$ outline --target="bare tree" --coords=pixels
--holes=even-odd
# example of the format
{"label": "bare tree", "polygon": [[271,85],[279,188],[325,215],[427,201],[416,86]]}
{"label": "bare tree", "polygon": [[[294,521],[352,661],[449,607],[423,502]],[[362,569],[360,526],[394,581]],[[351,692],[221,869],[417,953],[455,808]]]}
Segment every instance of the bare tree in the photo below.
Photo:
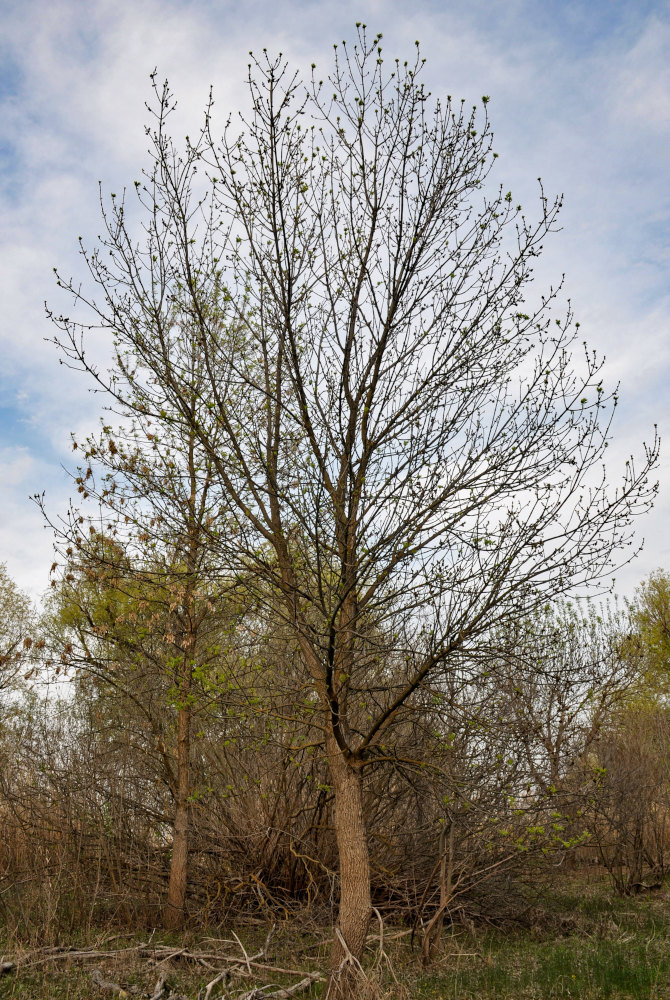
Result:
{"label": "bare tree", "polygon": [[[422,58],[385,65],[379,40],[360,28],[356,45],[337,47],[332,74],[322,82],[314,70],[305,87],[281,57],[252,60],[249,73],[250,113],[214,139],[211,102],[199,137],[178,154],[166,130],[173,101],[167,86],[156,89],[151,170],[137,189],[143,207],[144,242],[138,245],[121,198],[103,210],[106,229],[100,248],[84,253],[94,288],[59,280],[136,363],[128,379],[147,378],[192,428],[215,470],[227,519],[217,538],[222,563],[250,574],[257,592],[295,637],[304,673],[303,716],[320,729],[330,771],[339,857],[340,900],[328,996],[350,996],[372,911],[361,770],[393,754],[393,727],[427,683],[458,668],[478,669],[493,627],[531,612],[539,603],[612,573],[619,548],[630,540],[631,517],[647,509],[654,491],[647,478],[658,453],[654,442],[638,467],[628,462],[618,488],[610,489],[602,465],[617,394],[604,388],[600,361],[588,350],[573,358],[579,335],[571,313],[553,318],[557,288],[530,302],[532,266],[561,209],[540,191],[539,220],[531,224],[506,189],[491,187],[492,139],[486,110],[432,99],[421,82]],[[180,346],[186,328],[202,352],[206,405],[194,413]],[[68,363],[89,370],[81,322],[58,316],[60,346]]]}
{"label": "bare tree", "polygon": [[670,719],[667,707],[651,701],[628,704],[611,714],[593,751],[584,757],[583,770],[590,783],[589,807],[586,815],[593,841],[617,891],[623,895],[636,894],[646,889],[661,888],[665,879],[670,807],[670,774],[667,751],[670,734]]}
{"label": "bare tree", "polygon": [[571,776],[581,757],[587,754],[613,711],[629,697],[637,679],[641,657],[628,647],[629,616],[607,605],[588,605],[579,609],[569,602],[558,602],[555,606],[519,623],[501,639],[504,650],[503,662],[496,669],[491,698],[497,700],[501,714],[506,718],[522,752],[530,782],[538,792],[552,797],[556,808],[565,811],[571,797],[579,797]]}

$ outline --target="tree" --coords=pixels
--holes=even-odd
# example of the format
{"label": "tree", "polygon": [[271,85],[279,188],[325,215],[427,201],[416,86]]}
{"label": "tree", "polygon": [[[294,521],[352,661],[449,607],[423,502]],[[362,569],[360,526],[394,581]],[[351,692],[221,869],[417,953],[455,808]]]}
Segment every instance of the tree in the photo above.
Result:
{"label": "tree", "polygon": [[[191,741],[193,714],[207,696],[202,681],[213,668],[220,642],[234,612],[224,584],[211,578],[209,534],[220,518],[211,460],[204,454],[192,428],[146,385],[130,382],[131,393],[116,392],[117,413],[123,420],[118,429],[104,423],[99,434],[73,445],[84,457],[75,479],[81,497],[95,506],[71,511],[68,517],[54,524],[62,566],[55,617],[62,627],[60,646],[64,662],[77,664],[143,715],[153,753],[160,747],[163,774],[174,803],[173,831],[170,876],[164,915],[165,926],[175,930],[183,925],[187,886],[190,804],[192,793]],[[197,350],[185,338],[179,359],[189,367],[192,413],[201,406]],[[118,374],[122,378],[133,360],[117,355]],[[174,726],[164,720],[166,710],[176,718]]]}
{"label": "tree", "polygon": [[634,690],[640,659],[629,646],[627,634],[629,619],[616,608],[588,605],[579,609],[569,602],[559,602],[553,607],[543,609],[531,619],[518,623],[502,640],[504,659],[494,677],[491,701],[498,699],[500,712],[508,721],[517,739],[533,786],[539,794],[550,796],[565,821],[569,813],[580,805],[580,792],[574,785],[574,771],[581,757],[586,755],[599,736],[601,728]]}
{"label": "tree", "polygon": [[18,681],[21,668],[31,656],[30,650],[34,645],[30,634],[34,625],[34,614],[29,597],[20,590],[9,576],[5,564],[0,562],[0,694],[13,688]]}
{"label": "tree", "polygon": [[592,752],[585,755],[584,768],[590,784],[590,805],[587,814],[592,836],[617,891],[623,895],[636,894],[646,889],[660,888],[664,883],[670,808],[670,773],[667,750],[670,733],[670,714],[667,707],[649,700],[639,700],[619,707],[607,720]]}
{"label": "tree", "polygon": [[670,678],[670,575],[660,569],[650,574],[649,578],[638,588],[632,610],[632,623],[646,660],[647,686],[666,692]]}
{"label": "tree", "polygon": [[[631,518],[649,507],[655,488],[648,483],[658,446],[647,447],[640,467],[628,462],[618,488],[610,489],[602,466],[618,392],[604,390],[601,361],[587,350],[580,364],[573,356],[579,333],[571,312],[554,319],[558,288],[530,303],[531,268],[561,209],[540,191],[539,220],[532,224],[503,186],[493,190],[488,177],[495,157],[486,109],[433,100],[421,82],[422,57],[385,66],[380,41],[359,27],[356,45],[336,47],[333,71],[324,83],[314,71],[305,86],[282,57],[251,59],[249,74],[250,113],[214,139],[211,101],[199,136],[179,153],[168,135],[171,91],[156,86],[151,170],[137,186],[145,238],[138,246],[122,198],[102,207],[106,230],[98,249],[82,251],[92,279],[90,290],[60,277],[62,285],[135,361],[126,378],[151,380],[193,431],[211,461],[233,531],[218,533],[221,564],[248,575],[258,596],[294,635],[304,676],[304,717],[320,727],[332,782],[341,896],[327,996],[350,996],[372,911],[361,772],[393,754],[393,729],[428,685],[459,669],[476,671],[486,662],[491,633],[555,597],[611,574],[620,548],[629,542]],[[56,315],[63,359],[90,372],[82,321]],[[189,376],[179,353],[185,329],[201,351],[206,406],[192,413]]]}
{"label": "tree", "polygon": [[620,644],[620,655],[635,682],[620,705],[612,705],[604,720],[593,753],[586,753],[584,763],[590,787],[590,815],[593,837],[618,892],[628,894],[661,885],[664,878],[670,791],[667,754],[669,716],[667,702],[670,661],[670,578],[659,568],[641,583],[629,608],[628,633]]}

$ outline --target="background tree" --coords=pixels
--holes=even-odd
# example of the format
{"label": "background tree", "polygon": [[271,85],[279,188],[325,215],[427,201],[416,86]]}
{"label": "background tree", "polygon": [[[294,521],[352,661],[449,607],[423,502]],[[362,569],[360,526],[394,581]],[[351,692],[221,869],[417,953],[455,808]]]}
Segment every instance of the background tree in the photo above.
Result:
{"label": "background tree", "polygon": [[602,728],[593,748],[583,750],[583,766],[589,792],[589,818],[593,840],[618,892],[632,894],[661,885],[665,874],[670,810],[670,776],[667,751],[669,718],[667,701],[670,663],[670,580],[667,573],[657,570],[641,583],[629,608],[627,635],[622,635],[619,658],[627,664],[633,681],[624,699],[613,705],[602,721]]}
{"label": "background tree", "polygon": [[581,758],[588,754],[600,735],[601,728],[630,697],[637,682],[641,660],[628,645],[629,616],[615,607],[587,605],[578,609],[568,601],[541,609],[532,619],[522,621],[508,630],[501,643],[504,648],[503,659],[492,680],[491,696],[508,722],[522,751],[529,782],[536,792],[551,798],[560,818],[569,828],[583,805],[579,784],[574,781]]}
{"label": "background tree", "polygon": [[[210,462],[236,531],[218,535],[221,564],[247,576],[295,639],[305,680],[304,717],[319,727],[331,777],[341,892],[328,996],[350,996],[371,913],[370,874],[361,773],[393,753],[393,731],[430,683],[465,668],[476,672],[486,662],[493,629],[531,613],[541,603],[610,574],[630,534],[631,516],[646,510],[654,490],[647,478],[657,456],[654,443],[637,469],[631,460],[616,490],[609,488],[602,466],[616,394],[605,390],[600,362],[590,351],[574,359],[577,328],[571,314],[553,318],[556,288],[530,302],[532,266],[561,206],[540,196],[539,221],[531,224],[504,188],[493,189],[487,181],[494,155],[486,110],[433,101],[420,82],[421,57],[385,66],[379,39],[360,29],[356,46],[339,48],[327,83],[314,74],[305,87],[283,60],[264,57],[250,66],[250,115],[214,139],[210,104],[200,137],[179,154],[166,133],[172,101],[167,85],[157,93],[148,182],[138,185],[146,239],[138,247],[121,200],[112,198],[101,248],[85,254],[93,289],[60,281],[92,314],[92,324],[106,328],[192,429]],[[202,353],[206,387],[197,413],[179,348],[187,329]],[[58,341],[68,361],[89,371],[80,322],[60,316]]]}
{"label": "background tree", "polygon": [[617,891],[623,895],[636,894],[647,889],[659,889],[664,883],[670,824],[670,770],[667,749],[670,738],[670,715],[667,706],[647,700],[622,705],[606,722],[596,744],[584,757],[584,773],[590,784],[589,804],[586,815],[593,841]]}
{"label": "background tree", "polygon": [[5,564],[0,562],[0,698],[16,686],[20,679],[20,672],[30,660],[33,643],[31,636],[35,623],[35,614],[29,597],[20,590],[9,576]]}
{"label": "background tree", "polygon": [[670,684],[670,574],[659,569],[651,574],[638,588],[632,611],[632,625],[641,645],[641,650],[646,662],[647,684],[667,695]]}
{"label": "background tree", "polygon": [[[187,884],[190,804],[192,793],[191,743],[194,713],[209,696],[208,685],[234,611],[219,573],[212,569],[210,534],[221,529],[221,509],[213,484],[213,467],[192,429],[170,407],[163,394],[131,376],[126,380],[132,394],[116,393],[116,414],[124,420],[117,429],[105,423],[99,434],[73,446],[83,454],[83,463],[74,478],[85,505],[54,525],[62,561],[56,613],[62,655],[130,704],[132,714],[143,716],[152,753],[160,752],[163,774],[174,803],[171,863],[164,922],[172,930],[183,924]],[[198,350],[186,337],[179,359],[188,370],[193,415],[202,406]],[[134,361],[116,352],[118,382],[127,376]]]}

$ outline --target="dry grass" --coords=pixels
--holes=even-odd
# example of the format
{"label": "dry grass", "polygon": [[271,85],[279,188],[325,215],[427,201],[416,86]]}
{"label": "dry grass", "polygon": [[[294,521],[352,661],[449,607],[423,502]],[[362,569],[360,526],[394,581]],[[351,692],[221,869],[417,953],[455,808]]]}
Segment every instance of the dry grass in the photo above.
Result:
{"label": "dry grass", "polygon": [[[418,948],[410,944],[410,935],[387,930],[382,953],[377,938],[371,936],[366,956],[367,981],[361,984],[356,1000],[591,1000],[668,1000],[670,996],[670,891],[637,898],[614,898],[606,885],[574,881],[533,910],[527,928],[456,927],[445,932],[437,960],[430,970],[420,970]],[[101,1000],[110,995],[95,987],[91,974],[95,967],[133,996],[150,996],[159,973],[166,972],[173,991],[194,1000],[223,964],[207,959],[207,966],[181,954],[165,962],[164,955],[186,949],[191,953],[220,951],[221,955],[242,957],[241,948],[230,931],[209,934],[153,935],[153,953],[128,950],[144,938],[114,937],[86,943],[108,952],[110,957],[81,962],[70,956],[25,966],[0,978],[0,998],[19,1000]],[[268,949],[267,961],[247,968],[244,961],[234,968],[230,981],[213,989],[212,1000],[224,997],[232,999],[252,989],[270,984],[290,986],[304,973],[327,967],[329,933],[288,920],[279,926]],[[237,929],[242,948],[250,955],[261,949],[268,929],[259,925]],[[27,954],[7,940],[0,947],[17,959]],[[324,987],[317,983],[301,995],[305,998],[322,997]],[[260,968],[259,964],[297,971],[295,976]]]}

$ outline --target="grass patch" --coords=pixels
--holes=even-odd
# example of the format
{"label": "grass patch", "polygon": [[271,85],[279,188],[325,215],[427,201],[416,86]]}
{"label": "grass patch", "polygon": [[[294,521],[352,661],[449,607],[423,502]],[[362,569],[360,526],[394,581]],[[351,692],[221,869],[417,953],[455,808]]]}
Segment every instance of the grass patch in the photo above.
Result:
{"label": "grass patch", "polygon": [[641,944],[628,944],[624,947],[617,941],[586,941],[580,937],[560,942],[501,941],[489,936],[485,942],[479,942],[484,951],[476,963],[470,958],[460,968],[445,966],[416,982],[416,995],[425,998],[453,998],[459,1000],[548,1000],[573,997],[582,1000],[615,1000],[622,997],[652,1000],[668,996],[670,981],[670,963],[667,956],[667,945],[661,941],[653,951]]}
{"label": "grass patch", "polygon": [[667,1000],[670,996],[670,898],[666,892],[632,899],[613,896],[606,883],[588,884],[575,879],[572,884],[548,896],[538,914],[546,918],[524,931],[489,931],[445,938],[441,957],[431,972],[415,981],[416,998],[448,1000],[553,1000],[557,998],[578,998],[582,1000],[618,1000],[623,997],[641,1000]]}
{"label": "grass patch", "polygon": [[[670,993],[670,894],[664,891],[637,898],[614,898],[606,884],[581,883],[576,879],[535,906],[527,929],[455,929],[445,932],[437,960],[429,970],[420,970],[418,948],[411,949],[409,936],[395,937],[389,927],[385,947],[392,973],[385,958],[376,969],[378,943],[371,938],[365,960],[372,981],[369,1000],[552,1000],[569,997],[578,1000],[668,1000]],[[159,965],[149,956],[125,954],[79,964],[68,959],[0,976],[0,998],[19,1000],[104,1000],[110,993],[101,993],[91,982],[94,967],[138,997],[150,995],[160,971],[166,971],[172,990],[194,999],[216,972],[179,958]],[[329,930],[301,929],[297,922],[285,922],[278,926],[267,956],[270,965],[308,972],[327,969]],[[251,976],[240,970],[226,988],[216,987],[212,998],[229,997],[263,984],[292,985],[299,978],[254,968]],[[156,948],[166,945],[200,951],[213,947],[212,938],[229,938],[228,944],[218,946],[228,954],[236,954],[231,932],[216,931],[211,934],[154,935]],[[263,943],[268,927],[236,928],[247,952],[254,953]],[[322,984],[300,995],[306,1000],[323,996]],[[120,942],[110,939],[107,948],[128,948],[134,941],[126,937]],[[0,951],[17,956],[20,949],[0,940]],[[147,939],[146,934],[136,937],[135,943]]]}

